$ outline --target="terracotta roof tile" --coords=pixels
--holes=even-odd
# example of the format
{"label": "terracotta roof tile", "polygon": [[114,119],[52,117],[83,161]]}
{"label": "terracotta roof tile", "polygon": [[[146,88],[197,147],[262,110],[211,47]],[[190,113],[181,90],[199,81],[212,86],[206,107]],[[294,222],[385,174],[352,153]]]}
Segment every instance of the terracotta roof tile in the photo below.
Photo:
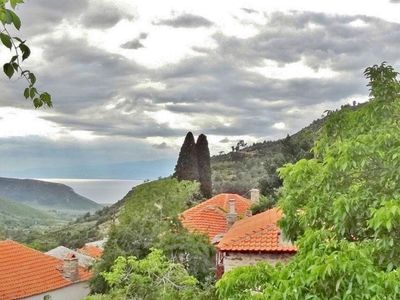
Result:
{"label": "terracotta roof tile", "polygon": [[[62,269],[63,261],[30,248],[10,240],[0,241],[0,299],[4,300],[19,299],[57,289],[73,284],[74,283],[64,278],[62,274]],[[79,275],[80,281],[85,281],[90,279],[91,275],[86,269],[79,267]]]}
{"label": "terracotta roof tile", "polygon": [[85,246],[77,250],[79,252],[85,255],[95,258],[99,258],[101,257],[103,253],[103,249],[99,247],[91,245],[85,245]]}
{"label": "terracotta roof tile", "polygon": [[219,194],[185,211],[181,215],[181,221],[184,227],[191,231],[195,231],[206,234],[212,241],[216,235],[226,232],[228,228],[225,215],[228,210],[228,203],[230,199],[235,199],[236,211],[240,217],[243,217],[251,205],[251,201],[236,194]]}
{"label": "terracotta roof tile", "polygon": [[280,230],[277,224],[278,220],[282,217],[282,213],[278,208],[273,208],[262,213],[246,218],[235,223],[220,241],[217,248],[222,251],[227,251],[276,252],[296,252],[298,249],[289,243],[284,243],[280,237]]}

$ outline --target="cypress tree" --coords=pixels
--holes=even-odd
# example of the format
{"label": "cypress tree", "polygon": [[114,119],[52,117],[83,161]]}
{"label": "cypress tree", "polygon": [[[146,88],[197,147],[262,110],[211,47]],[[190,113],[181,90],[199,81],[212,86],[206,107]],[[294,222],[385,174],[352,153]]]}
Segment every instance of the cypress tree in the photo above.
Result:
{"label": "cypress tree", "polygon": [[183,144],[180,151],[177,163],[175,167],[175,172],[173,176],[180,180],[199,180],[198,164],[196,152],[196,146],[194,137],[192,133],[188,132],[186,136]]}
{"label": "cypress tree", "polygon": [[198,166],[200,184],[200,188],[203,196],[208,198],[212,196],[212,185],[211,174],[210,157],[210,153],[207,138],[204,134],[200,134],[198,138],[196,144],[196,150],[197,154]]}

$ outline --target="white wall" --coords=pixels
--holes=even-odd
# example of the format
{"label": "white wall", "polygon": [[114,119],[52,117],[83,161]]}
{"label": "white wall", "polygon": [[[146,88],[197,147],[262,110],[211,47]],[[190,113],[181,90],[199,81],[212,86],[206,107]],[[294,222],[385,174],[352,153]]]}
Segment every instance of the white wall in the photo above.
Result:
{"label": "white wall", "polygon": [[47,295],[51,296],[50,300],[81,300],[83,299],[89,294],[90,290],[87,282],[79,282],[81,283],[76,283],[72,285],[45,293],[29,297],[22,299],[29,300],[44,300],[44,297]]}

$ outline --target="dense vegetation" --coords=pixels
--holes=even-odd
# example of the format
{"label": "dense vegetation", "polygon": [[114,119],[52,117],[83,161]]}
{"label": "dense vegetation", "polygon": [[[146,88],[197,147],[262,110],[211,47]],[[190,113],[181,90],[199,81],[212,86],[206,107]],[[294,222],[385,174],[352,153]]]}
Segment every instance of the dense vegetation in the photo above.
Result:
{"label": "dense vegetation", "polygon": [[[205,236],[189,233],[182,227],[177,219],[177,215],[196,202],[199,195],[199,183],[188,181],[179,181],[173,178],[169,178],[143,184],[136,187],[132,193],[126,197],[124,206],[119,217],[119,222],[112,227],[102,260],[96,267],[96,275],[92,281],[92,288],[94,292],[105,293],[112,287],[102,274],[112,271],[112,267],[117,258],[133,256],[140,260],[145,259],[153,247],[162,250],[166,258],[172,263],[181,265],[189,275],[194,277],[206,285],[211,280],[213,273],[213,249]],[[196,284],[196,288],[200,288],[200,284]],[[151,290],[151,284],[146,288]]]}
{"label": "dense vegetation", "polygon": [[0,236],[3,238],[8,238],[15,239],[19,238],[22,234],[21,232],[29,233],[33,230],[39,230],[47,227],[51,225],[56,223],[56,220],[51,216],[41,211],[32,208],[23,204],[18,203],[11,201],[0,199]]}
{"label": "dense vegetation", "polygon": [[390,67],[384,64],[366,69],[365,74],[370,81],[370,101],[356,110],[346,109],[332,113],[322,130],[313,151],[314,155],[312,159],[303,159],[295,164],[290,164],[280,169],[280,174],[284,182],[279,203],[285,214],[281,226],[286,236],[297,242],[300,251],[290,263],[273,267],[267,265],[239,268],[226,274],[217,284],[219,295],[224,299],[394,299],[400,299],[399,279],[400,253],[399,254],[400,230],[400,131],[400,87],[396,78],[398,74]]}
{"label": "dense vegetation", "polygon": [[245,195],[251,188],[259,188],[262,194],[274,198],[276,195],[276,191],[281,185],[281,180],[278,176],[277,169],[287,163],[291,163],[303,158],[311,158],[311,149],[319,130],[325,119],[321,119],[313,122],[312,124],[293,135],[276,141],[265,141],[261,143],[256,143],[251,146],[239,147],[233,147],[235,151],[211,157],[212,176],[213,188],[214,193],[231,192]]}

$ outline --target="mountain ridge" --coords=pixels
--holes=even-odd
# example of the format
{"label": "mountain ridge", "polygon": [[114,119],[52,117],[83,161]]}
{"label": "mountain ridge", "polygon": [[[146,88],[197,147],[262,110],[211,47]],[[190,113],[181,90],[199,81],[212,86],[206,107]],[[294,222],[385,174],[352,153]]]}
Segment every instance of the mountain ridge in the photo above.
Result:
{"label": "mountain ridge", "polygon": [[77,193],[70,187],[64,184],[49,182],[33,179],[24,179],[0,177],[0,197],[5,199],[30,206],[36,208],[52,210],[62,209],[60,210],[85,211],[94,211],[101,208],[101,205]]}

